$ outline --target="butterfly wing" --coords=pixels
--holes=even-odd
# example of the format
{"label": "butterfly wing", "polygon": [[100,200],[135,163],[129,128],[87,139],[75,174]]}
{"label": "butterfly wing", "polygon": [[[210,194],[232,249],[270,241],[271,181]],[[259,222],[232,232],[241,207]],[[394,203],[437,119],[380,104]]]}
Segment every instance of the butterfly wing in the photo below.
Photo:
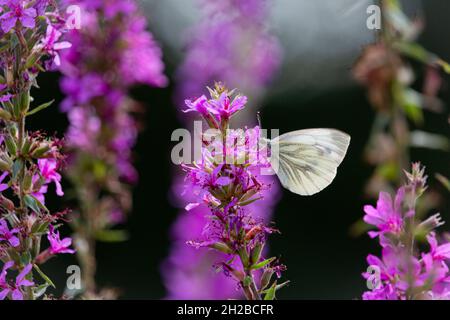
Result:
{"label": "butterfly wing", "polygon": [[300,195],[312,195],[319,192],[331,184],[336,175],[337,169],[345,156],[350,142],[350,135],[334,129],[306,129],[290,132],[282,135],[270,141],[272,151],[271,160],[272,167],[277,174],[282,185],[289,190]]}

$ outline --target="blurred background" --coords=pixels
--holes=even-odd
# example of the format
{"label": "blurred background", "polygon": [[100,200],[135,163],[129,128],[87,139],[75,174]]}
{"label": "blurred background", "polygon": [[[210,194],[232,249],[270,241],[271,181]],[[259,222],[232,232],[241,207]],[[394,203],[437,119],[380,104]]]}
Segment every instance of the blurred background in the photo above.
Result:
{"label": "blurred background", "polygon": [[[284,278],[291,280],[291,285],[278,293],[279,299],[358,299],[365,288],[365,280],[360,276],[367,266],[365,259],[368,253],[379,254],[379,246],[365,235],[355,237],[350,235],[350,226],[363,216],[362,206],[375,200],[365,198],[363,188],[373,169],[365,163],[362,157],[374,116],[372,108],[367,100],[365,89],[352,81],[351,70],[363,47],[374,41],[374,32],[366,28],[367,7],[372,1],[350,0],[330,0],[310,1],[272,0],[268,25],[271,33],[279,39],[283,58],[274,78],[257,101],[264,128],[279,128],[281,133],[303,128],[322,127],[333,127],[349,133],[352,137],[350,148],[333,184],[322,192],[312,197],[301,197],[285,191],[276,207],[273,219],[283,234],[273,236],[269,239],[271,254],[279,255],[288,268]],[[171,163],[170,154],[173,144],[170,140],[172,131],[183,126],[178,115],[179,105],[174,98],[177,83],[175,75],[186,51],[186,33],[199,19],[198,0],[150,0],[139,2],[148,19],[150,29],[163,49],[166,73],[172,82],[164,89],[135,88],[132,96],[145,105],[144,127],[135,150],[135,163],[140,176],[138,185],[134,188],[134,208],[126,227],[131,239],[122,243],[100,243],[97,250],[98,266],[97,278],[100,286],[120,287],[124,299],[162,299],[166,294],[160,274],[161,263],[168,256],[171,244],[169,230],[180,211],[171,204],[169,193],[174,172],[178,169]],[[424,18],[425,28],[419,39],[421,44],[445,60],[450,60],[450,25],[448,18],[450,3],[440,0],[406,1],[406,12]],[[445,193],[433,177],[436,172],[450,176],[450,156],[448,152],[414,149],[411,160],[419,160],[427,166],[431,187]],[[450,78],[445,75],[439,96],[445,104],[445,114],[425,114],[425,129],[449,137],[448,110],[450,103]],[[31,118],[30,127],[46,129],[60,136],[65,132],[67,125],[66,117],[55,108]],[[64,255],[46,264],[43,270],[54,279],[60,294],[65,284],[67,265],[76,263],[75,257]],[[39,95],[34,95],[38,103],[57,98],[57,103],[62,100],[58,82],[59,74],[41,75]],[[440,212],[445,220],[450,221],[449,201],[434,209]],[[422,66],[413,64],[419,86],[425,70]],[[51,199],[57,209],[65,205],[61,199]],[[442,229],[450,230],[448,224]]]}

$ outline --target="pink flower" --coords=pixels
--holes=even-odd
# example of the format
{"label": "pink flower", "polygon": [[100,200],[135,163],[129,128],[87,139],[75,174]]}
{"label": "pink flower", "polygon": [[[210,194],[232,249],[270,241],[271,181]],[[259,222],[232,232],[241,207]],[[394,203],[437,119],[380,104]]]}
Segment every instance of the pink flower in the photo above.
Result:
{"label": "pink flower", "polygon": [[223,120],[229,119],[233,115],[240,110],[242,110],[247,102],[247,97],[238,95],[232,100],[230,98],[228,93],[226,91],[220,95],[219,99],[210,101],[210,110],[213,110],[213,113],[218,114]]}
{"label": "pink flower", "polygon": [[9,102],[13,96],[12,94],[7,94],[0,96],[0,102]]}
{"label": "pink flower", "polygon": [[205,95],[203,95],[193,101],[191,100],[185,100],[185,103],[188,108],[188,109],[182,111],[186,113],[195,111],[199,113],[203,116],[207,116],[210,111],[208,101]]}
{"label": "pink flower", "polygon": [[52,61],[56,66],[60,66],[61,63],[59,54],[58,53],[59,50],[67,49],[72,46],[70,42],[65,41],[57,42],[62,35],[60,31],[51,25],[49,24],[47,27],[46,35],[44,39],[43,38],[39,47],[53,57]]}
{"label": "pink flower", "polygon": [[61,240],[60,237],[59,232],[55,231],[54,227],[50,225],[47,237],[50,243],[50,254],[68,253],[72,254],[75,253],[75,250],[68,248],[72,245],[72,240],[69,236]]}
{"label": "pink flower", "polygon": [[7,270],[11,268],[15,264],[11,261],[4,263],[3,269],[0,275],[0,286],[3,290],[0,293],[0,300],[4,300],[7,295],[11,293],[12,300],[23,300],[22,287],[27,287],[35,285],[32,281],[25,279],[25,278],[30,272],[32,268],[32,264],[28,264],[19,274],[16,279],[14,284],[8,284],[7,279],[6,281]]}
{"label": "pink flower", "polygon": [[434,232],[432,232],[428,235],[427,236],[427,240],[430,246],[430,253],[432,256],[434,260],[439,260],[444,261],[442,260],[450,259],[450,243],[446,243],[441,245],[438,245],[438,243],[436,239],[436,236]]}
{"label": "pink flower", "polygon": [[64,194],[62,187],[60,183],[61,179],[61,175],[57,172],[57,170],[59,166],[58,161],[55,159],[39,159],[38,161],[38,165],[41,175],[44,179],[46,183],[54,182],[56,187],[56,194],[59,196],[63,196]]}
{"label": "pink flower", "polygon": [[[381,192],[376,209],[370,206],[365,207],[364,221],[378,227],[380,231],[368,234],[372,237],[380,235],[380,244],[382,248],[382,260],[370,254],[366,259],[372,270],[363,273],[363,277],[376,286],[362,295],[364,300],[375,300],[396,299],[400,300],[413,299],[450,299],[450,279],[449,268],[445,260],[450,260],[450,243],[438,244],[433,230],[443,224],[438,213],[421,222],[414,215],[415,210],[414,203],[423,193],[426,189],[426,177],[420,164],[413,164],[411,173],[406,172],[409,182],[399,189],[393,203],[389,194]],[[420,232],[425,232],[430,248],[429,252],[424,253],[411,237]],[[409,208],[402,211],[402,206]]]}
{"label": "pink flower", "polygon": [[14,228],[10,230],[9,229],[8,225],[5,219],[1,219],[0,222],[0,240],[7,241],[9,242],[11,246],[16,247],[19,245],[19,239],[15,236],[19,231],[19,229],[15,228]]}
{"label": "pink flower", "polygon": [[4,179],[8,176],[9,173],[6,170],[0,177],[0,192],[2,192],[8,189],[9,187],[7,183],[2,183]]}
{"label": "pink flower", "polygon": [[9,293],[10,292],[10,288],[6,278],[7,272],[7,270],[11,268],[14,264],[14,262],[12,261],[7,261],[3,266],[2,270],[0,274],[0,289],[3,291],[0,291],[0,300],[4,300]]}
{"label": "pink flower", "polygon": [[0,17],[0,23],[2,28],[5,33],[9,32],[16,24],[19,20],[23,27],[30,28],[35,28],[35,19],[37,15],[36,9],[32,8],[25,8],[25,1],[21,0],[0,0],[0,5],[6,5],[10,10],[1,16]]}
{"label": "pink flower", "polygon": [[403,229],[402,204],[405,194],[405,190],[403,187],[399,189],[393,202],[390,194],[385,192],[380,192],[379,198],[377,202],[377,206],[375,209],[373,206],[369,205],[364,206],[364,210],[366,214],[363,219],[367,223],[376,226],[380,231],[372,231],[368,233],[371,238],[374,238],[385,233],[392,233],[397,234]]}

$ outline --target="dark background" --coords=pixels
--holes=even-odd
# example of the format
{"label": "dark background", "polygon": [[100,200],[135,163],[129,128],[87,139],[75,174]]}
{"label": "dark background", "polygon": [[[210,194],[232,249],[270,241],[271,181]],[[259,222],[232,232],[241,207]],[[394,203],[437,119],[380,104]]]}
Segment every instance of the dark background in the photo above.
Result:
{"label": "dark background", "polygon": [[[362,206],[372,200],[364,199],[362,189],[372,169],[363,162],[362,155],[373,118],[373,112],[366,99],[364,89],[354,85],[343,88],[317,91],[299,90],[272,96],[264,101],[262,112],[264,128],[280,128],[281,132],[312,127],[333,127],[348,132],[352,137],[349,152],[333,184],[327,189],[313,197],[300,197],[285,191],[273,217],[282,234],[272,236],[270,243],[272,254],[281,255],[282,260],[288,267],[285,277],[293,283],[278,294],[280,299],[348,299],[359,298],[365,289],[365,282],[360,275],[366,268],[365,256],[369,253],[379,254],[379,247],[365,235],[356,238],[349,235],[349,226],[363,216]],[[136,88],[133,93],[134,97],[146,105],[145,126],[136,147],[136,166],[140,175],[140,181],[134,190],[134,210],[126,226],[131,236],[128,242],[116,244],[99,244],[97,249],[98,267],[98,283],[102,286],[113,286],[121,288],[123,298],[158,299],[165,297],[165,290],[160,277],[160,265],[170,250],[169,229],[179,211],[170,205],[168,194],[174,168],[170,159],[170,151],[173,145],[170,141],[171,131],[180,127],[172,97],[173,89],[172,85],[164,89]],[[428,0],[423,2],[427,26],[419,41],[426,47],[446,60],[450,60],[450,24],[448,20],[450,5],[444,0]],[[449,176],[450,157],[448,153],[416,149],[413,153],[413,160],[421,160],[427,167],[431,185],[436,187],[448,198],[443,189],[438,186],[433,176],[434,172],[440,172]],[[47,132],[63,135],[68,122],[55,106],[31,118],[29,124],[31,128],[46,128]],[[69,264],[76,264],[75,257],[68,255],[62,255],[42,267],[57,284],[56,294],[60,294],[65,286],[66,268]],[[33,93],[38,103],[57,98],[57,102],[61,102],[57,74],[42,75],[39,82],[41,89]],[[449,135],[448,116],[426,114],[426,130]],[[445,76],[441,97],[447,108],[450,104],[449,77]],[[448,201],[444,207],[435,209],[441,212],[445,220],[450,220]],[[167,74],[171,77],[176,66],[166,61]],[[53,199],[54,209],[63,208],[64,202],[60,199]],[[416,65],[418,87],[424,69]],[[447,225],[441,230],[450,230]]]}

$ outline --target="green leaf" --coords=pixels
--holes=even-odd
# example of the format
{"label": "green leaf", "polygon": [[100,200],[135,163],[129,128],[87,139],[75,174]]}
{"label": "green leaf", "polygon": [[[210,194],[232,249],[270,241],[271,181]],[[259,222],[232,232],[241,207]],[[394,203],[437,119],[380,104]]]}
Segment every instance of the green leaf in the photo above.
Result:
{"label": "green leaf", "polygon": [[437,59],[436,55],[433,54],[429,52],[424,48],[420,45],[414,42],[410,42],[403,41],[394,43],[394,47],[398,50],[403,54],[411,58],[419,61],[420,62],[427,64],[431,64],[436,63]]}
{"label": "green leaf", "polygon": [[271,257],[271,258],[265,260],[257,264],[252,265],[251,268],[251,269],[256,270],[262,268],[267,265],[274,261],[276,259],[275,257]]}
{"label": "green leaf", "polygon": [[24,200],[25,204],[31,209],[35,212],[38,213],[40,212],[40,206],[38,205],[38,201],[33,197],[30,195],[25,195]]}
{"label": "green leaf", "polygon": [[261,253],[263,249],[264,245],[259,243],[252,249],[251,254],[251,261],[252,263],[256,263],[260,260],[261,256]]}
{"label": "green leaf", "polygon": [[27,116],[33,115],[34,114],[45,109],[51,105],[53,104],[54,100],[52,100],[48,102],[40,105],[27,113]]}
{"label": "green leaf", "polygon": [[47,275],[45,275],[41,269],[35,264],[33,264],[34,269],[36,270],[44,281],[46,281],[46,283],[54,288],[56,288],[56,286],[54,284]]}
{"label": "green leaf", "polygon": [[446,177],[440,174],[436,174],[435,176],[438,181],[449,191],[450,191],[450,180]]}
{"label": "green leaf", "polygon": [[444,135],[435,134],[419,130],[414,130],[410,135],[410,139],[409,144],[411,147],[422,148],[445,151],[445,152],[449,151],[450,147],[450,143],[447,137],[443,136]]}
{"label": "green leaf", "polygon": [[35,234],[39,234],[43,233],[47,230],[49,223],[50,222],[39,223],[41,222],[36,221],[33,225],[31,231],[31,233]]}
{"label": "green leaf", "polygon": [[30,252],[24,252],[20,257],[20,261],[22,265],[28,265],[31,261],[31,256]]}
{"label": "green leaf", "polygon": [[[290,283],[289,279],[288,281],[286,281],[278,285],[276,285],[275,290],[276,291],[277,291],[288,285]],[[271,289],[270,287],[269,289],[261,291],[261,294],[267,294]]]}
{"label": "green leaf", "polygon": [[410,89],[404,89],[403,92],[402,102],[402,106],[405,112],[409,119],[410,119],[417,124],[422,124],[424,120],[423,117],[423,113],[421,107],[422,102],[422,98],[420,94],[414,90]]}
{"label": "green leaf", "polygon": [[233,251],[228,245],[222,242],[216,242],[210,245],[209,246],[209,247],[219,251],[227,254],[231,254]]}
{"label": "green leaf", "polygon": [[34,288],[33,287],[34,293],[34,297],[37,298],[38,298],[45,294],[47,289],[49,286],[50,285],[46,283]]}
{"label": "green leaf", "polygon": [[267,290],[266,289],[266,293],[264,297],[264,300],[274,300],[275,298],[276,289],[277,283],[275,280],[271,287]]}
{"label": "green leaf", "polygon": [[22,169],[23,165],[23,162],[19,159],[15,161],[14,162],[12,169],[12,177],[14,181],[17,177],[19,173]]}
{"label": "green leaf", "polygon": [[95,233],[95,237],[98,241],[107,242],[122,242],[128,240],[128,233],[124,230],[100,230],[102,231],[98,231]]}
{"label": "green leaf", "polygon": [[446,73],[450,73],[450,64],[445,61],[441,59],[435,54],[428,51],[418,43],[412,42],[400,41],[395,43],[394,42],[394,47],[398,50],[403,54],[411,58],[423,63],[431,65],[436,65],[441,67]]}
{"label": "green leaf", "polygon": [[450,64],[445,61],[444,61],[440,59],[438,59],[437,64],[443,68],[444,72],[448,73],[449,75],[450,73]]}

